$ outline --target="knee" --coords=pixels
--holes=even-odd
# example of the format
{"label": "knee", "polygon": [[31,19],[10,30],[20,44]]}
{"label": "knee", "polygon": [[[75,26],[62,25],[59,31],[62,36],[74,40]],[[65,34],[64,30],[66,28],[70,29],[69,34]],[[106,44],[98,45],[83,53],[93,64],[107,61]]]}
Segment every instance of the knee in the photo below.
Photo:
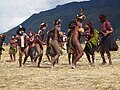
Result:
{"label": "knee", "polygon": [[60,56],[60,53],[56,54],[59,56]]}
{"label": "knee", "polygon": [[110,52],[107,52],[107,56],[111,56]]}
{"label": "knee", "polygon": [[110,55],[110,52],[105,52],[109,55]]}

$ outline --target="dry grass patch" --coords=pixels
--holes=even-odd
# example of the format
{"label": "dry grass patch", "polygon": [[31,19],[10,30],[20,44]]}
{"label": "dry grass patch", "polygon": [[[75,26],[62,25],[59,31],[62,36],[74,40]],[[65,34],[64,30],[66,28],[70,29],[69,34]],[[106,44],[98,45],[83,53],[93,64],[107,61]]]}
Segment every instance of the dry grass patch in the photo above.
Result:
{"label": "dry grass patch", "polygon": [[[56,69],[52,70],[50,67],[50,64],[47,59],[45,55],[41,64],[42,68],[38,68],[35,66],[31,65],[30,59],[28,59],[26,66],[19,68],[18,65],[18,53],[17,56],[17,61],[13,62],[8,62],[10,59],[8,52],[9,47],[7,46],[5,46],[5,52],[3,52],[2,59],[0,62],[0,90],[119,90],[120,88],[120,49],[116,52],[111,52],[113,61],[113,65],[110,66],[108,65],[101,66],[100,63],[102,62],[100,57],[99,53],[96,53],[96,55],[95,66],[91,66],[89,65],[85,55],[83,56],[77,64],[77,69],[73,70],[68,64],[68,60],[66,55],[61,56],[60,58],[59,65],[56,66]],[[120,46],[120,42],[116,42],[119,44]]]}

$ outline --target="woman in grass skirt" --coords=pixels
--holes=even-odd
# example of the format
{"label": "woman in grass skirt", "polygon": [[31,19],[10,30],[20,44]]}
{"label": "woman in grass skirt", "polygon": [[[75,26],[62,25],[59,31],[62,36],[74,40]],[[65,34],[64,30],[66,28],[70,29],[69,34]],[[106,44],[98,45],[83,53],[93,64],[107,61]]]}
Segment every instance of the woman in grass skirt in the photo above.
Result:
{"label": "woman in grass skirt", "polygon": [[[98,44],[99,32],[94,28],[93,27],[91,22],[86,22],[85,29],[84,34],[85,32],[85,38],[86,42],[85,46],[84,51],[90,64],[94,64],[95,53],[94,53]],[[91,62],[90,56],[92,56],[92,60]]]}
{"label": "woman in grass skirt", "polygon": [[[67,41],[67,47],[68,59],[70,65],[73,61],[74,55],[74,53],[72,41],[73,32],[74,26],[75,24],[73,20],[72,20],[69,25],[68,34],[67,38],[68,36]],[[72,57],[72,61],[71,63],[71,59]]]}
{"label": "woman in grass skirt", "polygon": [[9,52],[11,61],[13,61],[13,57],[15,62],[16,58],[17,48],[17,41],[15,37],[15,35],[13,35],[10,41],[10,45]]}
{"label": "woman in grass skirt", "polygon": [[102,38],[99,45],[98,50],[99,50],[103,61],[102,64],[106,64],[106,61],[104,55],[106,53],[109,60],[109,64],[111,65],[112,63],[110,51],[117,51],[118,47],[113,37],[112,38],[113,29],[110,23],[107,19],[105,15],[103,14],[102,13],[99,17],[100,22],[102,23],[101,26],[100,34],[102,35]]}

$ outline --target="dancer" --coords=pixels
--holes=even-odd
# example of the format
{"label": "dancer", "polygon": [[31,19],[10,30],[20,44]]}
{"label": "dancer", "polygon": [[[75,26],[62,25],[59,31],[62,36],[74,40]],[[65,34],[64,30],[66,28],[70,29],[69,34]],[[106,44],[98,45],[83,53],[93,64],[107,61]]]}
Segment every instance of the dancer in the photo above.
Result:
{"label": "dancer", "polygon": [[102,13],[99,17],[99,19],[101,23],[101,28],[100,33],[102,36],[102,40],[101,38],[100,44],[98,49],[100,52],[103,62],[102,63],[103,65],[107,63],[106,62],[104,54],[106,53],[109,60],[109,65],[113,64],[112,63],[110,51],[117,51],[118,47],[114,39],[113,38],[112,34],[113,32],[113,28],[111,24],[108,20],[106,16],[103,14]]}
{"label": "dancer", "polygon": [[17,49],[17,40],[15,35],[14,34],[11,38],[10,42],[10,46],[9,51],[11,61],[16,61],[16,57]]}
{"label": "dancer", "polygon": [[[99,36],[99,32],[94,28],[93,27],[93,26],[91,22],[86,22],[85,29],[85,38],[86,42],[85,46],[84,51],[90,64],[94,64],[95,54],[96,53],[94,53],[98,44]],[[92,56],[92,60],[91,62],[90,56]]]}
{"label": "dancer", "polygon": [[34,61],[36,62],[37,58],[39,57],[38,63],[37,67],[40,67],[40,65],[43,55],[43,45],[47,45],[46,44],[44,41],[44,31],[46,30],[47,26],[47,24],[45,23],[41,23],[40,26],[38,33],[38,34],[35,35],[36,41],[35,46],[36,44],[36,48],[38,55],[36,56]]}
{"label": "dancer", "polygon": [[22,60],[23,52],[27,58],[28,54],[27,56],[28,52],[28,48],[29,48],[27,44],[28,44],[27,40],[28,42],[28,37],[26,33],[25,32],[25,28],[20,25],[20,26],[16,33],[17,33],[17,36],[16,37],[18,42],[19,50],[19,67],[23,66],[22,65]]}
{"label": "dancer", "polygon": [[[54,68],[55,64],[56,63],[57,63],[60,56],[60,52],[59,39],[59,33],[61,30],[61,21],[62,20],[58,19],[54,21],[54,28],[48,33],[52,35],[49,36],[51,36],[51,45],[53,50],[53,54],[51,62],[52,65],[51,68]],[[50,38],[48,38],[48,42],[49,40]]]}

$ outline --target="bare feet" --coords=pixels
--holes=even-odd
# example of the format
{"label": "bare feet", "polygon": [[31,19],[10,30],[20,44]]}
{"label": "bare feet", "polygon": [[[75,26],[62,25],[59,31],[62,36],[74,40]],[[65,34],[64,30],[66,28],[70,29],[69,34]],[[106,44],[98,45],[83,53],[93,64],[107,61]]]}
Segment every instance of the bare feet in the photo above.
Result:
{"label": "bare feet", "polygon": [[76,67],[76,65],[72,63],[71,65],[72,69],[75,69]]}
{"label": "bare feet", "polygon": [[112,65],[112,62],[110,62],[109,65]]}
{"label": "bare feet", "polygon": [[51,69],[54,69],[55,68],[52,64],[51,67]]}
{"label": "bare feet", "polygon": [[102,62],[101,65],[106,65],[107,63],[106,62]]}
{"label": "bare feet", "polygon": [[40,65],[37,65],[38,68],[40,68]]}

